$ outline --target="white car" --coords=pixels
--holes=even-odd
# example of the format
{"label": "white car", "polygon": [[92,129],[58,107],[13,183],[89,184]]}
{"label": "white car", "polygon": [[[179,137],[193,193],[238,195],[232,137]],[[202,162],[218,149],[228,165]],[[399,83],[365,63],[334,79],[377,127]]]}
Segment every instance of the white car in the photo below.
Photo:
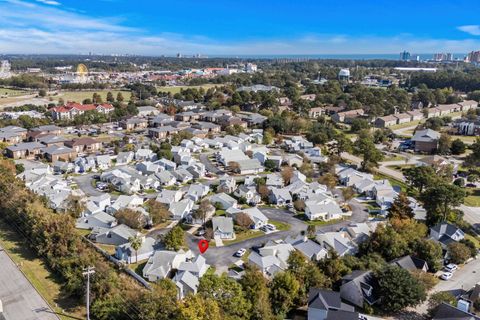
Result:
{"label": "white car", "polygon": [[271,224],[266,224],[265,226],[268,230],[273,231],[277,230],[276,229],[275,225]]}
{"label": "white car", "polygon": [[453,273],[451,272],[445,272],[439,277],[443,280],[449,280],[453,275]]}
{"label": "white car", "polygon": [[247,250],[244,248],[242,248],[238,250],[234,255],[237,257],[242,257],[244,254],[245,256],[245,254]]}
{"label": "white car", "polygon": [[448,264],[446,267],[445,265],[445,270],[448,272],[453,272],[457,270],[458,268],[459,267],[455,264],[452,263]]}

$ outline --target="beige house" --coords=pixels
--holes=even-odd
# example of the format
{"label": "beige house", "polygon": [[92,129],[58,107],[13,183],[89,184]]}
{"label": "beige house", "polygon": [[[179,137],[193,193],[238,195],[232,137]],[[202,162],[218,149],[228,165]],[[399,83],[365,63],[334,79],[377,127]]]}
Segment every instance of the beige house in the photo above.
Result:
{"label": "beige house", "polygon": [[101,142],[89,137],[83,137],[85,138],[81,138],[66,142],[65,145],[66,146],[72,149],[77,153],[93,153],[100,150],[102,146]]}

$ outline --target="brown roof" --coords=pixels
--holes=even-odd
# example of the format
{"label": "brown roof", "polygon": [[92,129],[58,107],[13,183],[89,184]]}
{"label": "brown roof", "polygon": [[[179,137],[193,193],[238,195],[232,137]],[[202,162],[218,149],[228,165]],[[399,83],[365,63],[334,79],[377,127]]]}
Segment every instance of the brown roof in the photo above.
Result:
{"label": "brown roof", "polygon": [[89,137],[85,137],[77,139],[68,142],[67,144],[70,146],[88,145],[90,145],[98,143],[99,141]]}

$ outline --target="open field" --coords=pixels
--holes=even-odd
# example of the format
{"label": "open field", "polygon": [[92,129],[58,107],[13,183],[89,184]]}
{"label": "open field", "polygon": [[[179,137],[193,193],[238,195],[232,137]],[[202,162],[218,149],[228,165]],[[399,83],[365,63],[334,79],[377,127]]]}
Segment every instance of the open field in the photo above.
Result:
{"label": "open field", "polygon": [[106,97],[108,92],[112,92],[115,99],[116,99],[118,92],[122,92],[122,94],[126,102],[130,97],[130,91],[110,90],[93,90],[91,91],[60,91],[58,95],[50,96],[54,101],[58,101],[61,97],[65,102],[72,101],[81,103],[85,99],[89,98],[91,99],[94,93],[100,94],[104,102],[106,102]]}
{"label": "open field", "polygon": [[221,86],[221,84],[204,84],[206,85],[192,86],[171,86],[157,87],[157,91],[162,92],[168,92],[173,94],[178,93],[183,89],[194,88],[198,88],[196,89],[203,88],[206,90],[213,87],[217,86]]}
{"label": "open field", "polygon": [[0,97],[10,97],[26,95],[34,93],[35,92],[30,92],[25,90],[21,90],[5,88],[0,88]]}
{"label": "open field", "polygon": [[464,203],[466,206],[475,207],[480,207],[480,189],[472,189],[467,191],[467,197],[465,197]]}
{"label": "open field", "polygon": [[85,309],[81,304],[80,307],[75,299],[67,298],[61,287],[62,280],[52,271],[48,267],[42,259],[37,256],[33,251],[28,248],[23,237],[21,237],[16,233],[0,219],[0,244],[8,253],[13,260],[40,294],[43,297],[62,320],[73,319],[84,319],[86,313]]}

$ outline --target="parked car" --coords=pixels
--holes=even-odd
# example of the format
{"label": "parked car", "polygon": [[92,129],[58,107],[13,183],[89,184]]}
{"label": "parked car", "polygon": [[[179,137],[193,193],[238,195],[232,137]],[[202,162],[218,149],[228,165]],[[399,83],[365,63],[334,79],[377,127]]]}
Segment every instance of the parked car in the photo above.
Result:
{"label": "parked car", "polygon": [[453,275],[453,273],[451,272],[445,272],[439,277],[443,280],[449,280]]}
{"label": "parked car", "polygon": [[238,250],[234,255],[237,257],[242,257],[244,254],[245,256],[245,254],[247,250],[244,248],[242,248]]}
{"label": "parked car", "polygon": [[455,264],[451,263],[447,265],[443,268],[448,272],[452,273],[459,268],[458,267],[456,264]]}
{"label": "parked car", "polygon": [[270,224],[266,224],[265,226],[268,230],[273,231],[277,230],[276,229],[276,227],[274,225]]}
{"label": "parked car", "polygon": [[198,230],[196,233],[197,236],[201,236],[205,235],[205,230],[201,229],[202,230]]}

